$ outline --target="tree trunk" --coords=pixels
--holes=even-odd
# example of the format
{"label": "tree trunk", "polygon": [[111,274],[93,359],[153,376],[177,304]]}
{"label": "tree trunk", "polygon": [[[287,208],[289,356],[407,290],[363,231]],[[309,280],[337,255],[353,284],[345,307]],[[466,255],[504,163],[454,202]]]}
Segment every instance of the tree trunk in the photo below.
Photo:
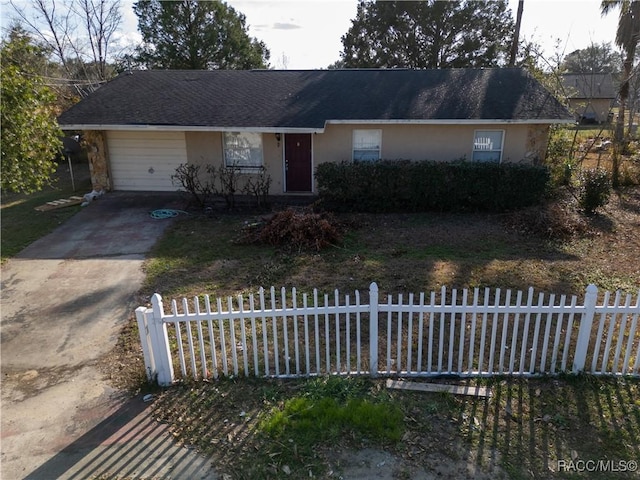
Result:
{"label": "tree trunk", "polygon": [[629,84],[631,76],[633,64],[633,58],[627,54],[624,62],[623,71],[623,75],[620,88],[619,97],[619,109],[614,136],[615,141],[622,145],[625,137],[624,132],[626,108],[629,92]]}
{"label": "tree trunk", "polygon": [[629,115],[628,113],[627,131],[629,136],[631,136],[633,132],[634,118],[636,111],[635,106],[633,101],[628,101],[628,109]]}
{"label": "tree trunk", "polygon": [[619,108],[614,135],[614,152],[612,160],[612,186],[617,189],[619,186],[619,157],[625,150],[626,137],[624,128],[625,126],[625,116],[630,87],[630,83],[633,71],[633,62],[635,54],[635,44],[633,44],[627,49],[623,69],[623,75],[621,83],[619,99]]}

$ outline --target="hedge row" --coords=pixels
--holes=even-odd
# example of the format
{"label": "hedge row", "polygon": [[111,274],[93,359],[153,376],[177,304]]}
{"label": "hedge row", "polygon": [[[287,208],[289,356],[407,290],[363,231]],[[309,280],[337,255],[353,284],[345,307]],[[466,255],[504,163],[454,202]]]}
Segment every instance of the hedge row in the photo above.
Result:
{"label": "hedge row", "polygon": [[426,161],[418,162],[401,160],[397,161],[323,163],[318,166],[316,172],[320,198],[324,207],[336,211],[383,212],[414,212],[435,210],[446,211],[488,211],[497,212],[521,208],[539,203],[545,194],[549,179],[549,171],[544,167],[517,164],[477,163],[460,161],[451,163]]}

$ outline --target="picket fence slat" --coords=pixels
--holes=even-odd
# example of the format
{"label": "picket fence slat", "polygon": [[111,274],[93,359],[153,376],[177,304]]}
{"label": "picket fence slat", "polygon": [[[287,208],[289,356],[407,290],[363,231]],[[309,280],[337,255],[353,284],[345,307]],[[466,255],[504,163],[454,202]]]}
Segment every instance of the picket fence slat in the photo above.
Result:
{"label": "picket fence slat", "polygon": [[448,374],[464,376],[518,375],[527,376],[548,373],[587,371],[596,374],[638,376],[640,368],[640,292],[636,295],[604,292],[602,303],[597,304],[597,288],[589,286],[583,305],[573,296],[537,293],[530,287],[527,292],[485,288],[441,290],[429,294],[388,295],[386,301],[379,302],[377,285],[371,284],[368,304],[362,304],[360,293],[341,295],[338,290],[320,295],[316,289],[310,294],[295,289],[261,289],[255,294],[230,296],[212,301],[209,295],[171,301],[168,314],[164,309],[161,297],[154,294],[152,308],[136,308],[147,374],[163,385],[175,382],[174,371],[184,378],[217,378],[231,375],[279,377],[291,377],[334,374],[345,375],[430,376]]}
{"label": "picket fence slat", "polygon": [[[631,354],[633,347],[633,342],[637,326],[639,314],[637,312],[632,318],[630,330],[626,347],[626,352],[623,365],[629,365]],[[640,352],[637,351],[640,350],[640,340],[636,348],[636,356],[640,359]]]}
{"label": "picket fence slat", "polygon": [[[361,375],[362,371],[361,342],[361,317],[360,311],[356,311],[356,346],[357,350],[356,355],[356,373]],[[360,305],[360,296],[358,291],[355,292],[356,301],[356,305]]]}

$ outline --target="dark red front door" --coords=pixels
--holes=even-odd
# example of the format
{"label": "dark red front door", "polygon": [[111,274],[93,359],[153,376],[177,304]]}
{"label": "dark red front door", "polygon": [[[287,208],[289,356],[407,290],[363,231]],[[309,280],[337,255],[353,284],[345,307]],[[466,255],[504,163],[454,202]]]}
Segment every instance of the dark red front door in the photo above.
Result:
{"label": "dark red front door", "polygon": [[286,189],[287,192],[312,192],[312,159],[311,134],[285,134],[285,155]]}

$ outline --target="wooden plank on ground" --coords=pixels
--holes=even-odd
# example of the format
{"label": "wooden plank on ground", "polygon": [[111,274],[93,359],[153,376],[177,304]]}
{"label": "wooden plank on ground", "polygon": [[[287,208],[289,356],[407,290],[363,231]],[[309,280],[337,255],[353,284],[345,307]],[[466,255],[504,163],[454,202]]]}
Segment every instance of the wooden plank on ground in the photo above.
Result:
{"label": "wooden plank on ground", "polygon": [[406,390],[428,392],[448,392],[457,395],[464,395],[491,398],[491,392],[489,388],[476,386],[439,384],[429,383],[423,383],[399,380],[388,379],[386,383],[386,387],[392,389]]}
{"label": "wooden plank on ground", "polygon": [[84,197],[72,196],[65,199],[61,199],[49,202],[43,205],[34,208],[37,211],[42,211],[40,212],[48,211],[60,208],[67,207],[80,204],[84,202]]}

